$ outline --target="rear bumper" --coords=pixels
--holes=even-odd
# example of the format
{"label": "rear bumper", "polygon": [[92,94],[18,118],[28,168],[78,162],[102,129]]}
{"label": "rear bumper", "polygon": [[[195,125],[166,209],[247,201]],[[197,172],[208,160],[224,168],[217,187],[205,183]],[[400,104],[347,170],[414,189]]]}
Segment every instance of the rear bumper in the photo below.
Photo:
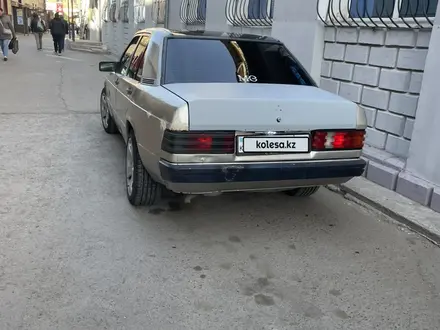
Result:
{"label": "rear bumper", "polygon": [[309,161],[254,163],[232,163],[228,164],[190,163],[181,164],[171,163],[164,160],[160,160],[160,170],[162,179],[168,188],[176,192],[195,193],[203,193],[227,191],[256,190],[270,190],[285,189],[304,186],[332,184],[345,182],[352,178],[363,174],[366,164],[363,159],[351,159],[349,160]]}

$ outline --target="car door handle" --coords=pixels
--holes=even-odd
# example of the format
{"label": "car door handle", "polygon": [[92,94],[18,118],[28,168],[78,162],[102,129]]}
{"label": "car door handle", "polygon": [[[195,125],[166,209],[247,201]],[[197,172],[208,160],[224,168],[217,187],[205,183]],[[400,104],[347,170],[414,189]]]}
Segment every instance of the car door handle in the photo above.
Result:
{"label": "car door handle", "polygon": [[117,85],[119,85],[119,78],[116,78],[115,83]]}
{"label": "car door handle", "polygon": [[128,95],[132,95],[133,91],[134,90],[130,87],[129,86],[126,90],[126,91]]}

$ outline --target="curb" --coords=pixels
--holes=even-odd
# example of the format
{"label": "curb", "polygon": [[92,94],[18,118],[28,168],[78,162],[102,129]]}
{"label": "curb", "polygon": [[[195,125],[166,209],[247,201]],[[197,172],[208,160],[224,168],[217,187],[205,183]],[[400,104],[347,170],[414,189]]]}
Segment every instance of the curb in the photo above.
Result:
{"label": "curb", "polygon": [[409,229],[421,235],[440,247],[440,214],[399,194],[376,184],[361,177],[357,177],[344,184],[338,185],[327,185],[328,189],[345,197],[352,196],[351,200],[355,202],[357,200],[371,207],[388,216],[394,220],[402,224]]}
{"label": "curb", "polygon": [[85,53],[98,54],[105,55],[109,53],[107,51],[97,50],[82,49],[78,48],[69,47],[68,49],[74,51],[82,52]]}
{"label": "curb", "polygon": [[97,54],[106,55],[111,53],[106,49],[107,48],[96,46],[89,46],[82,44],[81,46],[77,47],[76,48],[75,42],[72,41],[68,39],[67,38],[66,43],[67,49],[74,51],[77,51],[87,53]]}

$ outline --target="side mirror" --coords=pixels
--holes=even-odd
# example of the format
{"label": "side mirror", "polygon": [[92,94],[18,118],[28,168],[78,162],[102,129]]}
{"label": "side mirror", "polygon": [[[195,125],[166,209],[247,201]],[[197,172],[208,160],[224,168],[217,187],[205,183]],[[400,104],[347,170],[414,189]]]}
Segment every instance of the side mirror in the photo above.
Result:
{"label": "side mirror", "polygon": [[117,63],[118,62],[99,62],[99,71],[104,72],[114,72],[116,71]]}

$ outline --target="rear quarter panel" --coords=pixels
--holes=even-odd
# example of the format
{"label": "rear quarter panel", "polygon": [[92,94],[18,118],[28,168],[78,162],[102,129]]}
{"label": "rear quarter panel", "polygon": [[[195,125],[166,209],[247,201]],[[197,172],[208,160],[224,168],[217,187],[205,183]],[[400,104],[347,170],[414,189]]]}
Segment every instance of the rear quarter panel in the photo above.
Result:
{"label": "rear quarter panel", "polygon": [[138,83],[134,88],[134,92],[132,98],[132,104],[127,113],[127,120],[134,130],[138,145],[140,156],[144,165],[148,171],[155,179],[160,181],[160,172],[158,162],[161,156],[161,146],[164,130],[169,127],[173,119],[178,108],[186,105],[186,102],[168,90],[160,86],[147,85]]}

